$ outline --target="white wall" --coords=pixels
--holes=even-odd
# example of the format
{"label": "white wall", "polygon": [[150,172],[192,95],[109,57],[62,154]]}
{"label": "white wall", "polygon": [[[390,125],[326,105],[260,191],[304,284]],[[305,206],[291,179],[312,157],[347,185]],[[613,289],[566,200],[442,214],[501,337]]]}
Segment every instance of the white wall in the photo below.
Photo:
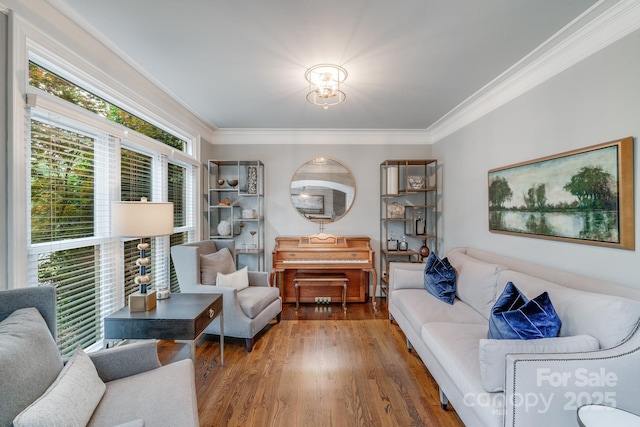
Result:
{"label": "white wall", "polygon": [[[640,31],[636,31],[516,99],[435,144],[432,153],[443,164],[443,230],[445,250],[458,246],[472,246],[614,282],[633,288],[640,288],[640,253],[633,251],[499,234],[488,233],[488,218],[487,173],[490,169],[631,136],[636,137],[635,172],[636,201],[640,187],[637,138],[640,132]],[[636,247],[640,248],[640,206],[635,202]]]}
{"label": "white wall", "polygon": [[[326,225],[325,232],[333,234],[370,237],[372,248],[378,252],[379,246],[379,180],[379,166],[385,159],[422,159],[431,158],[431,146],[425,144],[419,145],[409,145],[398,143],[390,145],[274,144],[218,144],[212,145],[202,143],[202,160],[204,164],[208,159],[225,160],[261,160],[265,165],[265,194],[267,267],[272,266],[271,253],[275,244],[275,237],[281,235],[306,235],[318,232],[318,225],[303,218],[292,205],[289,196],[290,181],[298,167],[307,161],[319,156],[330,157],[343,163],[355,177],[356,185],[356,196],[351,210],[340,220]],[[378,262],[378,254],[376,254],[376,269]]]}

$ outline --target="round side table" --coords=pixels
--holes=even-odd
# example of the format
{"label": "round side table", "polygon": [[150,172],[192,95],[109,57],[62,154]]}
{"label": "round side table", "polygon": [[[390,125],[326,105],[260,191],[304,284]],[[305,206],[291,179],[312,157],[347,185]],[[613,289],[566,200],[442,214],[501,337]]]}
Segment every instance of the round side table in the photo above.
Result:
{"label": "round side table", "polygon": [[602,405],[591,404],[582,406],[577,411],[577,417],[579,426],[584,427],[608,427],[612,426],[621,427],[636,427],[640,426],[640,416],[621,409]]}

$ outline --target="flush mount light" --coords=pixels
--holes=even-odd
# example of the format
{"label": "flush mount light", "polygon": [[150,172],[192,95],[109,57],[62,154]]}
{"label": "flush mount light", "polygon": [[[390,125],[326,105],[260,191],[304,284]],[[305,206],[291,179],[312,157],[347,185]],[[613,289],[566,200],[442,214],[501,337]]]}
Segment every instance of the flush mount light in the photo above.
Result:
{"label": "flush mount light", "polygon": [[328,64],[322,64],[311,67],[305,72],[305,78],[309,83],[309,91],[306,96],[307,101],[315,105],[322,106],[325,110],[332,106],[342,103],[346,97],[345,93],[341,89],[341,85],[347,77],[347,71],[340,66]]}

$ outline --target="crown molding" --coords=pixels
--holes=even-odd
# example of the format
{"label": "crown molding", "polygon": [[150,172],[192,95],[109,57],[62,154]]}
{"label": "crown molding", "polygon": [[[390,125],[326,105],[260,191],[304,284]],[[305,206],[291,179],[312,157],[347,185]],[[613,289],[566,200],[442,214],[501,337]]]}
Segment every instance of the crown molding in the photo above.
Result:
{"label": "crown molding", "polygon": [[213,144],[286,144],[306,145],[315,144],[368,145],[418,145],[431,144],[427,130],[377,129],[356,129],[352,130],[338,129],[252,129],[220,128],[214,132]]}
{"label": "crown molding", "polygon": [[464,101],[437,121],[427,129],[431,143],[437,142],[530,90],[620,39],[640,28],[640,0],[601,0],[570,23],[520,61]]}

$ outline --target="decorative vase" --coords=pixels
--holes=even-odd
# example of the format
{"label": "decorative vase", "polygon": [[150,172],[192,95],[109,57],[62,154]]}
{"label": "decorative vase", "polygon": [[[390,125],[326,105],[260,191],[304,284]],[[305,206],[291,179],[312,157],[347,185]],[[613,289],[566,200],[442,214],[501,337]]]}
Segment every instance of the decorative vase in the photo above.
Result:
{"label": "decorative vase", "polygon": [[222,236],[227,236],[231,234],[231,227],[229,222],[225,220],[222,221],[221,220],[217,227],[218,234]]}
{"label": "decorative vase", "polygon": [[398,194],[398,166],[387,166],[387,194]]}
{"label": "decorative vase", "polygon": [[415,232],[416,235],[425,235],[426,231],[426,225],[425,220],[420,216],[422,215],[418,214],[418,218],[416,219]]}
{"label": "decorative vase", "polygon": [[424,239],[423,244],[420,248],[419,252],[421,257],[424,258],[428,257],[430,253],[430,250],[426,244],[426,239],[425,241]]}
{"label": "decorative vase", "polygon": [[247,193],[250,194],[257,194],[257,168],[253,166],[249,166],[247,169],[247,182],[248,184],[247,189]]}
{"label": "decorative vase", "polygon": [[399,247],[397,248],[401,251],[407,251],[408,249],[408,243],[406,240],[406,236],[403,236],[403,240],[399,242]]}

